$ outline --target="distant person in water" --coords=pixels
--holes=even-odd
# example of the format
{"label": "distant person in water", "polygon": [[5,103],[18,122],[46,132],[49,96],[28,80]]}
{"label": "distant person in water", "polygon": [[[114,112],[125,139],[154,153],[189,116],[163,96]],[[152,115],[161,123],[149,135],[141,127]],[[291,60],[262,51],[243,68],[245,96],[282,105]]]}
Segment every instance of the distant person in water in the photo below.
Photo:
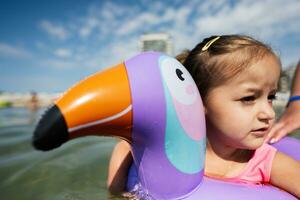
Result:
{"label": "distant person in water", "polygon": [[271,143],[274,143],[278,141],[283,137],[292,132],[298,129],[300,129],[300,61],[299,59],[297,66],[292,85],[291,91],[291,95],[288,102],[286,110],[284,112],[277,123],[274,125],[267,137],[266,140],[267,141]]}
{"label": "distant person in water", "polygon": [[29,94],[31,95],[28,105],[29,110],[33,111],[33,112],[37,111],[38,107],[38,100],[37,93],[33,91]]}

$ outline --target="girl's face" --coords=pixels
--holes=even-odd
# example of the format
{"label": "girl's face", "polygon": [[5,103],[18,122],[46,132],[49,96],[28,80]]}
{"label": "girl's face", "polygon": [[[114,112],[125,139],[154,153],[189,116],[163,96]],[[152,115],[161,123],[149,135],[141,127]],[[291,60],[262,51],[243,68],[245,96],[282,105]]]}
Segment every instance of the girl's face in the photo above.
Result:
{"label": "girl's face", "polygon": [[275,118],[275,113],[272,107],[272,101],[274,100],[277,88],[277,84],[280,76],[280,65],[277,59],[272,56],[265,56],[265,57],[251,66],[233,79],[228,81],[222,85],[212,89],[208,94],[205,106],[206,112],[208,138],[228,147],[243,149],[255,149],[261,146],[273,123]]}

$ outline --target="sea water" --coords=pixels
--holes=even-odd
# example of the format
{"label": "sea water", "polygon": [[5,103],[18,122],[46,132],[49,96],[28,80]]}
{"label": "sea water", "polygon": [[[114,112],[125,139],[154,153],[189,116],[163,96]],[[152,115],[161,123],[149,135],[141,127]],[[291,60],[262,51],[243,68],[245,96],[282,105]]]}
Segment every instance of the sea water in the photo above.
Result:
{"label": "sea water", "polygon": [[109,158],[114,145],[118,141],[114,138],[90,136],[70,141],[59,148],[52,151],[44,152],[35,150],[31,145],[32,133],[37,122],[44,110],[43,109],[33,112],[25,108],[0,108],[0,200],[91,200],[114,199],[120,199],[122,198],[109,195],[106,186],[107,173]]}

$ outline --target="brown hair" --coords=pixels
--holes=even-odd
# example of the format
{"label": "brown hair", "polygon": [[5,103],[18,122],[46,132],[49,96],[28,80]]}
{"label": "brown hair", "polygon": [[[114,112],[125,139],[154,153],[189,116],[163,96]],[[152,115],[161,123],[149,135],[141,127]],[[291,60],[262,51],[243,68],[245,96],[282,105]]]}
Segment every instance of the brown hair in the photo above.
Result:
{"label": "brown hair", "polygon": [[[190,73],[196,83],[202,97],[205,99],[208,93],[211,89],[220,85],[239,74],[253,64],[268,54],[278,58],[269,46],[248,36],[240,35],[224,35],[217,38],[219,36],[213,36],[206,38],[200,43],[195,46],[191,51],[186,50],[182,53],[176,56],[176,57],[186,68]],[[208,48],[202,48],[206,45],[211,43]]]}

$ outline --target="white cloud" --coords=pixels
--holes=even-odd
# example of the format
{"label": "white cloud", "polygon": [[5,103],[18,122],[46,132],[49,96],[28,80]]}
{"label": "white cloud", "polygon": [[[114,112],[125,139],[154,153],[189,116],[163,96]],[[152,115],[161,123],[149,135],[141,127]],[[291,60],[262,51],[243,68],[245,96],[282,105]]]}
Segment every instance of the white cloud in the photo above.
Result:
{"label": "white cloud", "polygon": [[52,68],[62,70],[68,70],[73,69],[79,67],[80,67],[79,63],[77,63],[71,60],[52,59],[47,59],[49,60],[42,60],[40,65],[43,66]]}
{"label": "white cloud", "polygon": [[210,13],[201,17],[196,23],[197,30],[201,30],[201,34],[227,33],[248,33],[256,35],[263,38],[272,37],[279,37],[282,35],[291,31],[300,33],[300,29],[296,30],[295,27],[300,27],[299,17],[300,3],[299,1],[270,0],[264,1],[251,1],[246,0],[242,1],[238,1],[233,7],[228,6],[223,6],[220,11],[214,14]]}
{"label": "white cloud", "polygon": [[118,29],[116,33],[119,35],[126,35],[134,33],[134,32],[139,30],[144,26],[151,26],[158,23],[161,19],[158,15],[152,13],[147,12],[143,13],[142,13],[133,20],[129,20],[126,22],[121,24],[123,25]]}
{"label": "white cloud", "polygon": [[17,58],[31,58],[32,56],[32,54],[28,51],[19,47],[16,47],[9,44],[1,43],[0,44],[0,55],[5,56],[7,56]]}
{"label": "white cloud", "polygon": [[79,35],[83,37],[84,38],[88,37],[91,33],[93,29],[97,26],[98,26],[98,22],[99,23],[97,19],[93,17],[88,18],[86,19],[86,23],[79,31]]}
{"label": "white cloud", "polygon": [[[138,45],[138,38],[132,38],[129,40],[119,40],[113,43],[107,45],[100,49],[90,51],[86,48],[81,47],[78,51],[71,52],[69,57],[60,56],[59,58],[52,59],[42,60],[40,65],[45,67],[49,67],[54,69],[63,70],[85,69],[88,71],[97,71],[120,63],[129,58],[133,56],[139,52]],[[69,51],[66,49],[58,49],[62,54]]]}
{"label": "white cloud", "polygon": [[41,50],[45,50],[46,49],[46,45],[42,42],[40,41],[36,41],[35,44],[36,47]]}
{"label": "white cloud", "polygon": [[92,35],[92,33],[99,34],[99,36],[104,37],[112,34],[117,27],[121,26],[122,22],[126,17],[129,13],[134,12],[135,8],[130,7],[130,12],[128,12],[130,6],[124,5],[119,5],[109,1],[108,1],[100,5],[101,4],[91,4],[88,9],[86,15],[81,16],[79,20],[75,20],[71,26],[75,27],[74,29],[81,38],[85,39]]}
{"label": "white cloud", "polygon": [[58,48],[60,49],[56,49],[54,52],[54,56],[55,55],[59,57],[64,58],[71,57],[72,55],[72,51],[70,49],[62,48]]}
{"label": "white cloud", "polygon": [[50,35],[55,37],[61,40],[64,40],[68,38],[69,34],[65,27],[58,25],[56,25],[49,21],[45,20],[44,20],[40,22],[40,27]]}
{"label": "white cloud", "polygon": [[283,51],[279,52],[279,56],[280,55],[283,67],[285,68],[292,65],[295,66],[300,59],[299,53],[300,51],[300,47],[299,45],[295,45],[297,46],[291,47],[288,49],[291,51]]}
{"label": "white cloud", "polygon": [[[237,1],[233,3],[225,0],[203,1],[194,0],[183,3],[179,1],[175,4],[180,6],[174,6],[170,3],[159,1],[154,2],[144,1],[144,8],[133,5],[118,4],[111,1],[100,4],[92,4],[85,14],[60,26],[56,25],[47,21],[43,21],[43,25],[45,29],[54,31],[47,31],[51,34],[61,38],[67,38],[70,34],[79,36],[79,39],[84,39],[82,43],[76,43],[72,51],[63,48],[59,48],[53,53],[61,58],[68,59],[67,63],[56,61],[49,62],[52,66],[64,68],[80,66],[99,67],[104,67],[108,65],[115,64],[120,60],[125,59],[133,55],[139,51],[138,45],[140,33],[149,32],[165,32],[170,34],[173,39],[174,49],[175,55],[186,48],[192,48],[205,37],[215,34],[232,34],[239,33],[248,34],[271,44],[289,34],[300,34],[300,22],[299,18],[300,2],[296,0],[276,0],[254,1],[247,0]],[[294,56],[287,57],[283,52],[285,62],[290,59],[294,58]],[[64,27],[74,27],[69,32]],[[101,43],[96,40],[105,41]],[[88,45],[92,41],[93,45]]]}
{"label": "white cloud", "polygon": [[109,63],[116,64],[118,64],[115,62],[120,62],[125,60],[133,56],[139,52],[138,43],[137,44],[138,39],[137,37],[133,37],[129,40],[120,40],[110,46],[111,51],[108,53],[111,55],[115,55],[110,57]]}

